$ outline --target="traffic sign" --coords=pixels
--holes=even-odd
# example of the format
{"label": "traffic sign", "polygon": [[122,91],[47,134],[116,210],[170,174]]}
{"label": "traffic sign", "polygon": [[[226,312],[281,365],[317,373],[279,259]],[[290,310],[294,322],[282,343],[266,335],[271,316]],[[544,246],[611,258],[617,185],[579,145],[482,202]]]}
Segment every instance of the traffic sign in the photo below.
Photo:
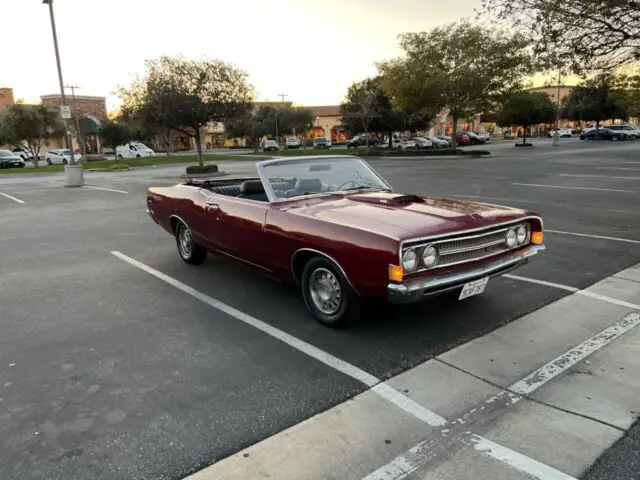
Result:
{"label": "traffic sign", "polygon": [[65,105],[61,105],[60,108],[60,117],[64,119],[71,119],[71,109],[70,107]]}

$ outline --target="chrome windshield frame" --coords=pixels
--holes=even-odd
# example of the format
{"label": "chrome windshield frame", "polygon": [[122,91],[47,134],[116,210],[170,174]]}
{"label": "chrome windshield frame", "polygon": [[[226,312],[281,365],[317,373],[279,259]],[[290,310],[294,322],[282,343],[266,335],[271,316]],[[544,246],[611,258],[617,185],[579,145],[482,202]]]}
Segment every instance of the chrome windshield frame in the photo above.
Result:
{"label": "chrome windshield frame", "polygon": [[[273,165],[291,163],[300,163],[301,160],[307,160],[311,165],[314,161],[319,163],[323,161],[339,159],[346,159],[359,160],[364,167],[370,171],[381,183],[388,191],[393,191],[393,187],[369,164],[360,157],[348,155],[319,155],[315,156],[302,156],[277,158],[256,163],[256,167],[261,181],[264,187],[269,203],[275,203],[283,201],[289,201],[296,198],[304,198],[305,196],[286,198],[278,198],[273,190],[266,171],[266,167]],[[326,194],[334,194],[342,192],[340,191],[334,191],[330,192],[326,192]],[[317,196],[320,193],[314,193],[309,195]],[[356,189],[350,192],[356,192]]]}

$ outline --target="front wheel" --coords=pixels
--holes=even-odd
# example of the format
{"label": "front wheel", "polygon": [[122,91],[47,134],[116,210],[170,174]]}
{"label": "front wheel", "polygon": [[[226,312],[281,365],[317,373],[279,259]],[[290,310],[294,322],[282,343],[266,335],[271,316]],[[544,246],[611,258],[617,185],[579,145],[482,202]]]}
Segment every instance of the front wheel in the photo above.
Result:
{"label": "front wheel", "polygon": [[47,158],[46,161],[48,165],[53,165],[52,160],[49,158]]}
{"label": "front wheel", "polygon": [[315,257],[306,264],[302,276],[302,294],[307,307],[319,323],[332,328],[343,328],[349,326],[357,320],[362,310],[362,300],[356,293],[342,273],[332,262],[322,257]]}
{"label": "front wheel", "polygon": [[67,165],[68,163],[69,162],[65,159],[63,159],[63,165]]}
{"label": "front wheel", "polygon": [[175,231],[176,241],[179,254],[182,260],[187,263],[193,265],[199,265],[205,262],[207,254],[207,250],[196,242],[195,241],[189,228],[184,223],[180,222],[176,226]]}

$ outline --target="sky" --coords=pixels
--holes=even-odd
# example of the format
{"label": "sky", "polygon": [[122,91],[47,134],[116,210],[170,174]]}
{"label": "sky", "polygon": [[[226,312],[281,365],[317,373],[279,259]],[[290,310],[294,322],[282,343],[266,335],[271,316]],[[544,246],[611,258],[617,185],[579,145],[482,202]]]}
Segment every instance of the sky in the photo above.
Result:
{"label": "sky", "polygon": [[[127,87],[135,76],[144,74],[144,60],[162,55],[183,55],[188,58],[219,58],[247,71],[259,100],[280,100],[279,94],[287,94],[286,100],[302,105],[329,105],[339,103],[351,83],[376,73],[375,62],[401,55],[397,38],[401,32],[422,31],[472,15],[480,0],[280,0],[54,0],[54,9],[65,85],[79,85],[78,94],[106,96],[109,110],[118,106],[118,100],[114,93],[119,86]],[[38,101],[41,95],[59,93],[59,87],[48,7],[39,0],[0,0],[0,8],[4,21],[0,30],[0,87],[13,87],[15,97],[30,102]]]}

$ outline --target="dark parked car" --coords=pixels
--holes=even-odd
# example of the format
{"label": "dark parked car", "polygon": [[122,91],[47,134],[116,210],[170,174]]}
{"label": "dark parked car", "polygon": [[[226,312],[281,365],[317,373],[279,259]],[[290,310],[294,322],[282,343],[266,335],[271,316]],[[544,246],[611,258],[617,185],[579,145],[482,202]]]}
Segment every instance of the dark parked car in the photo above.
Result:
{"label": "dark parked car", "polygon": [[380,143],[378,138],[371,136],[360,135],[356,135],[356,136],[346,142],[347,148],[356,148],[366,146],[375,146]]}
{"label": "dark parked car", "polygon": [[331,144],[329,140],[325,137],[315,137],[313,140],[313,149],[331,148]]}
{"label": "dark parked car", "polygon": [[193,180],[175,186],[149,187],[147,195],[147,211],[151,218],[175,238],[179,255],[187,264],[202,264],[212,251],[240,261],[278,279],[295,282],[300,286],[306,306],[320,323],[333,327],[343,326],[357,318],[364,300],[376,300],[397,304],[421,301],[441,292],[455,292],[459,300],[482,293],[490,278],[504,274],[527,263],[531,257],[543,250],[543,221],[538,215],[519,209],[455,199],[394,192],[391,186],[362,159],[352,156],[274,158],[257,164],[258,177]]}
{"label": "dark parked car", "polygon": [[25,163],[23,159],[16,153],[12,152],[8,150],[0,150],[0,168],[4,169],[7,168],[21,168],[25,167]]}
{"label": "dark parked car", "polygon": [[597,130],[595,129],[580,134],[580,140],[607,140],[612,141],[625,140],[628,138],[626,133],[612,130],[607,128],[601,128]]}

